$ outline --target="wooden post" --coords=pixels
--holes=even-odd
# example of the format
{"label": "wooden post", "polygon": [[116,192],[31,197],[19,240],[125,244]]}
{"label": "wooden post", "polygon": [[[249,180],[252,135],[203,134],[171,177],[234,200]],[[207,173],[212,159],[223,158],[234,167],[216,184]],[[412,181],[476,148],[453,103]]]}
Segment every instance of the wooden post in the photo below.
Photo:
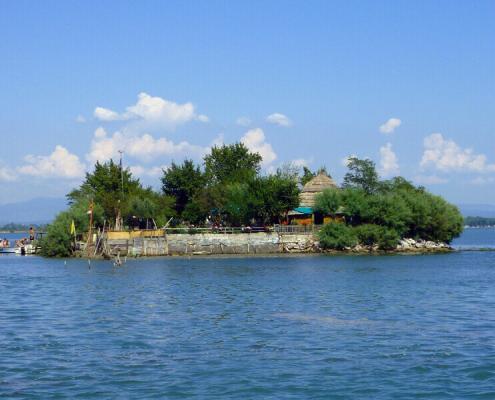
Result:
{"label": "wooden post", "polygon": [[90,245],[92,244],[93,224],[93,217],[94,203],[92,200],[89,207],[90,220],[89,223],[88,243],[88,245]]}

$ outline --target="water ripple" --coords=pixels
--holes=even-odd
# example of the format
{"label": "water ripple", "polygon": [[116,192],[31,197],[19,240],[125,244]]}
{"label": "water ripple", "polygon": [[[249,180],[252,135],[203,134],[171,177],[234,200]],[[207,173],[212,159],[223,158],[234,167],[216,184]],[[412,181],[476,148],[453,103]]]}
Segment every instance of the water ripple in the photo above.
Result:
{"label": "water ripple", "polygon": [[122,268],[116,269],[108,262],[95,262],[89,270],[86,262],[78,260],[61,261],[36,258],[0,257],[0,398],[78,398],[82,399],[145,398],[225,398],[400,399],[495,398],[495,254],[463,252],[441,256],[256,258],[180,259],[166,258],[130,261]]}

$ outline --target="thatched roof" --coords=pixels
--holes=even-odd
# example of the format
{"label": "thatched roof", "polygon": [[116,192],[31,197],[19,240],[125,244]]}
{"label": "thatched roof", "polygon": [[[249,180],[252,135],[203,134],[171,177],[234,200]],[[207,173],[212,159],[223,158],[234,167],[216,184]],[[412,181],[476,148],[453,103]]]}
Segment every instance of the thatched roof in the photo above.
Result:
{"label": "thatched roof", "polygon": [[301,192],[300,197],[300,205],[303,206],[313,207],[315,202],[315,198],[316,194],[321,193],[323,190],[331,188],[337,188],[335,181],[324,172],[320,172],[320,173],[305,184]]}

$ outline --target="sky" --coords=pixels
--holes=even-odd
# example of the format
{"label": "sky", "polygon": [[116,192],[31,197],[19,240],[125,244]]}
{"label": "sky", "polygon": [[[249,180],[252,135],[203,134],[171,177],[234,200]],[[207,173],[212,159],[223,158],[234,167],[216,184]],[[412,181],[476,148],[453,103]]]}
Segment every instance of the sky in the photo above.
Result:
{"label": "sky", "polygon": [[315,169],[324,166],[338,182],[346,172],[346,158],[353,155],[374,160],[383,179],[401,175],[457,204],[474,203],[495,204],[495,2],[489,1],[151,1],[0,1],[0,188],[0,205],[40,197],[61,197],[78,185],[97,160],[117,159],[122,149],[124,164],[146,184],[159,188],[161,169],[189,157],[199,162],[212,146],[240,141],[263,156],[263,171],[267,174],[288,163]]}

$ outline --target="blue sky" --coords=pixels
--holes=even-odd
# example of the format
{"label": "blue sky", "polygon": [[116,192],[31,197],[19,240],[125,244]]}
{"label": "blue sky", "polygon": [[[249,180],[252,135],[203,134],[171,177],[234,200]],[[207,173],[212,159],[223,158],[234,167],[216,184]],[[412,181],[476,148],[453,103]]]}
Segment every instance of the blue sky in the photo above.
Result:
{"label": "blue sky", "polygon": [[119,148],[125,151],[124,161],[146,183],[158,185],[160,169],[187,156],[198,160],[215,143],[241,141],[264,156],[264,170],[270,171],[289,161],[315,169],[324,164],[338,181],[345,172],[345,158],[350,155],[373,158],[385,178],[399,173],[456,203],[495,203],[495,124],[493,119],[495,102],[495,3],[491,1],[367,1],[318,2],[272,1],[227,2],[143,1],[137,2],[85,1],[49,2],[1,1],[0,6],[0,132],[3,144],[0,148],[0,204],[43,196],[60,197],[79,183],[84,172],[91,169],[94,160],[115,157]]}

